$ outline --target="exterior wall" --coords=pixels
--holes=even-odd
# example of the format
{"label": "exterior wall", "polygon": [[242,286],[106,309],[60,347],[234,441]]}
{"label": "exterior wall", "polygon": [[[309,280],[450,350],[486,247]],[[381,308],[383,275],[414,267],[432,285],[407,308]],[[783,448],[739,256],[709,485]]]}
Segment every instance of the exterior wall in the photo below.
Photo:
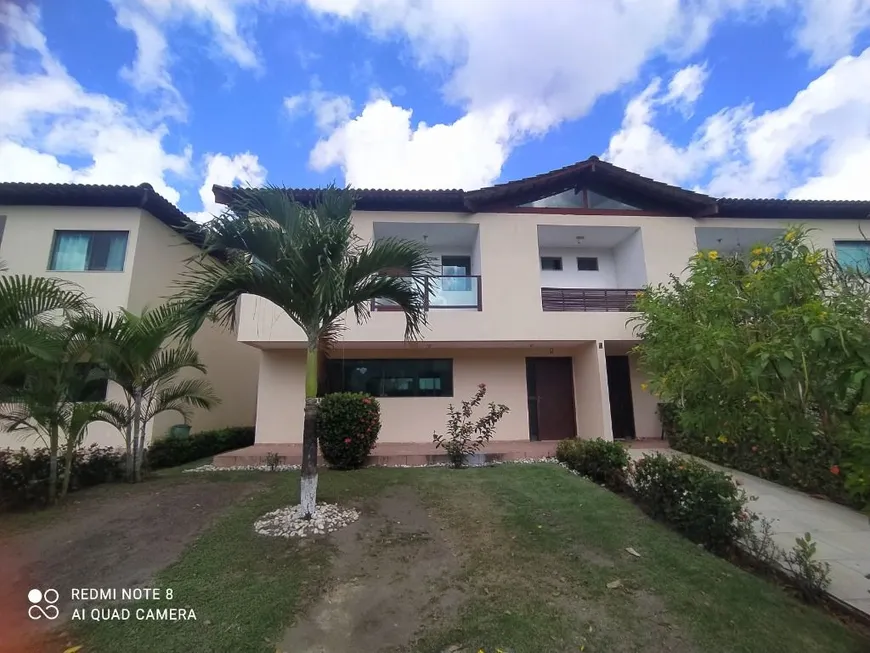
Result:
{"label": "exterior wall", "polygon": [[615,248],[615,265],[617,284],[613,287],[630,289],[643,287],[647,281],[642,231],[637,230]]}
{"label": "exterior wall", "polygon": [[[230,426],[254,425],[257,396],[257,380],[259,369],[259,351],[236,341],[235,334],[211,323],[206,323],[194,338],[193,345],[208,369],[206,377],[222,402],[209,411],[196,410],[191,421],[192,430],[197,431]],[[133,312],[141,312],[143,308],[159,306],[175,292],[175,286],[189,258],[201,251],[161,222],[146,213],[141,223],[135,258],[137,264],[133,274],[127,306]],[[184,422],[177,413],[165,413],[156,417],[152,426],[153,434],[158,437],[164,435],[171,425]],[[200,373],[192,372],[188,375],[193,378],[202,377]]]}
{"label": "exterior wall", "polygon": [[[0,215],[6,215],[5,227],[0,244],[0,260],[6,263],[9,273],[14,274],[55,277],[78,285],[96,307],[105,312],[112,312],[126,306],[132,280],[139,230],[143,214],[140,209],[112,208],[0,206]],[[62,272],[48,270],[54,231],[64,229],[89,230],[128,230],[127,248],[123,270],[119,272],[103,271]],[[123,440],[115,427],[102,423],[95,423],[89,427],[85,445],[95,443],[101,446],[123,446]],[[0,431],[0,448],[36,447],[44,445],[31,433],[7,433]],[[107,400],[123,401],[123,392],[116,386],[110,383],[107,392]]]}
{"label": "exterior wall", "polygon": [[[151,215],[138,209],[59,207],[0,207],[0,215],[7,216],[0,244],[0,260],[6,263],[9,273],[56,277],[79,285],[95,306],[106,313],[124,308],[138,313],[143,307],[160,305],[172,292],[172,286],[183,267],[185,260],[200,251]],[[192,424],[195,430],[254,423],[259,352],[237,341],[236,335],[207,324],[196,337],[194,344],[209,369],[208,378],[224,402],[211,412],[197,411]],[[129,232],[124,268],[121,272],[94,271],[74,272],[58,272],[48,270],[54,231],[60,229],[93,230],[125,230]],[[97,443],[102,446],[123,446],[123,439],[116,429],[106,424],[98,423],[90,425],[85,444]],[[0,447],[41,446],[34,438],[0,432]],[[182,421],[177,414],[164,414],[156,418],[149,431],[162,435],[171,425]],[[124,395],[116,385],[109,384],[107,399],[121,401]]]}
{"label": "exterior wall", "polygon": [[[540,270],[541,287],[568,288],[618,288],[617,273],[613,251],[609,249],[587,248],[540,248],[540,257],[558,257],[562,259],[563,267],[562,271]],[[593,257],[598,259],[599,271],[583,271],[577,270],[576,257]]]}
{"label": "exterior wall", "polygon": [[661,439],[661,425],[657,411],[657,398],[641,386],[646,383],[646,378],[638,368],[637,356],[629,353],[629,367],[636,439]]}
{"label": "exterior wall", "polygon": [[[378,442],[431,442],[433,431],[444,432],[449,403],[456,406],[473,395],[481,382],[487,385],[486,402],[505,403],[511,410],[498,424],[494,439],[508,441],[529,440],[529,421],[526,373],[526,356],[570,356],[573,362],[575,403],[579,437],[612,439],[604,352],[594,341],[570,348],[504,348],[484,350],[468,349],[426,349],[425,353],[415,349],[365,349],[333,350],[331,358],[451,358],[453,362],[453,397],[379,397],[382,425]],[[261,353],[256,432],[257,443],[301,443],[304,401],[305,354],[301,349],[269,349]]]}
{"label": "exterior wall", "polygon": [[605,352],[598,341],[581,345],[573,356],[576,416],[578,437],[582,439],[600,439],[613,440],[610,411]]}
{"label": "exterior wall", "polygon": [[[697,251],[696,227],[756,229],[783,229],[787,224],[773,220],[606,215],[531,214],[515,213],[463,215],[457,214],[358,212],[354,217],[356,233],[364,240],[371,239],[375,221],[476,224],[479,232],[472,254],[473,273],[481,275],[483,310],[431,310],[422,343],[402,344],[404,320],[400,313],[377,312],[362,326],[350,318],[339,346],[347,356],[453,356],[455,398],[381,398],[383,425],[380,441],[430,442],[432,430],[443,428],[448,404],[470,396],[479,382],[488,383],[492,400],[510,405],[511,412],[500,425],[496,438],[525,440],[529,437],[524,358],[545,347],[572,358],[574,367],[575,403],[579,437],[611,439],[612,433],[604,349],[597,349],[600,341],[629,343],[638,340],[632,326],[625,323],[633,314],[614,312],[542,312],[540,285],[631,288],[667,282],[671,273],[681,275],[690,257]],[[247,296],[241,301],[239,339],[262,348],[257,441],[262,442],[293,442],[301,439],[304,369],[302,332],[272,304]],[[627,227],[637,230],[614,249],[597,251],[602,270],[579,279],[572,257],[591,253],[591,249],[538,250],[538,228],[542,226]],[[654,396],[641,389],[642,377],[633,356],[629,359],[637,438],[659,438],[661,433]],[[870,222],[814,220],[804,222],[816,247],[831,248],[835,240],[861,239],[860,227],[870,231]],[[566,260],[564,284],[540,273],[540,255],[571,256]]]}

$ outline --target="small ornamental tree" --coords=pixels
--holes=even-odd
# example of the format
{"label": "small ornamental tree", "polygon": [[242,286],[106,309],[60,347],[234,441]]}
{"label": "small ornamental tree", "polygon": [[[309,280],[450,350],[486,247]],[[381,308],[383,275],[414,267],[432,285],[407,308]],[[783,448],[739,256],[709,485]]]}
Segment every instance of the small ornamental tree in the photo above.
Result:
{"label": "small ornamental tree", "polygon": [[461,407],[458,411],[452,403],[448,406],[447,432],[444,436],[434,432],[433,441],[437,448],[442,448],[446,451],[452,467],[459,468],[464,467],[467,457],[474,454],[494,437],[496,423],[510,410],[505,404],[488,403],[488,414],[476,419],[472,418],[473,412],[481,403],[486,393],[486,385],[481,383],[472,399],[461,401]]}
{"label": "small ornamental tree", "polygon": [[725,257],[714,251],[699,252],[690,262],[683,279],[673,276],[668,284],[647,288],[637,299],[637,325],[643,337],[637,349],[640,366],[648,377],[651,391],[676,408],[680,446],[696,454],[806,490],[821,491],[835,498],[844,498],[848,489],[854,502],[865,502],[870,496],[870,467],[865,453],[870,430],[870,285],[858,283],[830,257],[810,246],[805,229],[791,227],[779,240],[754,247],[748,257]]}

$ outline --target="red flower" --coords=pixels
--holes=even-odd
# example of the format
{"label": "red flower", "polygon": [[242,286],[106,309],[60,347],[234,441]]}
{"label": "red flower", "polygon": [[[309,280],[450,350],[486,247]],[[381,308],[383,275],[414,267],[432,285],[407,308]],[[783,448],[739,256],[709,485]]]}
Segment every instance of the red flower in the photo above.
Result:
{"label": "red flower", "polygon": [[835,475],[839,475],[840,471],[840,469],[838,465],[833,465],[830,469],[831,473]]}
{"label": "red flower", "polygon": [[757,452],[758,448],[757,445],[755,445],[751,447],[752,452]]}
{"label": "red flower", "polygon": [[368,398],[363,398],[362,401],[365,404],[371,404],[371,400]]}
{"label": "red flower", "polygon": [[347,444],[351,443],[351,439],[350,437],[346,437],[344,440],[344,443]]}

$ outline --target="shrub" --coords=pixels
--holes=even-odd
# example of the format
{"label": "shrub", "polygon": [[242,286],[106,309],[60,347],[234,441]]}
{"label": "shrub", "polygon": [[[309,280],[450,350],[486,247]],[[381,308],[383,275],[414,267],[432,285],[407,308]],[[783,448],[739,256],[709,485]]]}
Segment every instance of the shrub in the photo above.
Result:
{"label": "shrub", "polygon": [[475,420],[471,420],[474,409],[478,407],[486,394],[486,385],[481,383],[472,399],[462,401],[460,410],[456,410],[452,402],[448,407],[447,434],[443,435],[433,432],[433,441],[437,448],[445,449],[452,467],[460,468],[465,465],[466,457],[474,454],[494,436],[496,423],[510,410],[507,406],[502,404],[489,403],[487,414]]}
{"label": "shrub", "polygon": [[815,560],[817,545],[812,539],[810,533],[806,533],[804,537],[796,538],[796,545],[789,553],[785,554],[784,559],[785,566],[791,573],[803,597],[810,603],[818,602],[830,585],[830,565],[826,562]]}
{"label": "shrub", "polygon": [[[0,509],[9,509],[44,503],[49,482],[49,451],[45,448],[29,450],[23,448],[17,451],[7,449],[0,452]],[[124,454],[110,447],[100,447],[94,444],[86,448],[79,449],[75,452],[72,464],[69,488],[70,492],[98,484],[120,480],[123,476]],[[59,469],[58,486],[63,483],[63,469]]]}
{"label": "shrub", "polygon": [[329,465],[337,469],[356,469],[363,466],[377,439],[381,427],[379,402],[368,394],[343,392],[326,395],[320,402],[317,418],[317,432],[320,448],[324,458]]}
{"label": "shrub", "polygon": [[744,532],[743,525],[750,517],[745,508],[747,501],[745,493],[736,486],[726,474],[711,469],[696,461],[658,454],[648,455],[636,463],[632,480],[637,501],[650,516],[667,523],[693,541],[716,553],[723,553],[730,549],[741,537]]}
{"label": "shrub", "polygon": [[628,452],[620,443],[600,439],[588,440],[571,440],[562,440],[557,447],[556,456],[558,460],[580,474],[589,478],[595,482],[606,486],[617,491],[625,490],[630,459]]}
{"label": "shrub", "polygon": [[147,464],[152,469],[157,469],[173,467],[235,449],[253,445],[255,437],[254,427],[231,427],[227,428],[200,432],[189,436],[169,435],[152,441],[147,451]]}

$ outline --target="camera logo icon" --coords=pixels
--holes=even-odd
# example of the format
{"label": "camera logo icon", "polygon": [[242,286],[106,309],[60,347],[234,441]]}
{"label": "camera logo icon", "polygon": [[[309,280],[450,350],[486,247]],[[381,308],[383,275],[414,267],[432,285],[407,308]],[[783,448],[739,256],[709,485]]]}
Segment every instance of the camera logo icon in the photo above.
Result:
{"label": "camera logo icon", "polygon": [[53,620],[59,616],[59,610],[55,604],[59,598],[59,593],[54,589],[48,589],[44,591],[37,589],[31,589],[28,593],[27,597],[31,605],[28,610],[29,617],[33,620],[38,620],[43,618]]}

